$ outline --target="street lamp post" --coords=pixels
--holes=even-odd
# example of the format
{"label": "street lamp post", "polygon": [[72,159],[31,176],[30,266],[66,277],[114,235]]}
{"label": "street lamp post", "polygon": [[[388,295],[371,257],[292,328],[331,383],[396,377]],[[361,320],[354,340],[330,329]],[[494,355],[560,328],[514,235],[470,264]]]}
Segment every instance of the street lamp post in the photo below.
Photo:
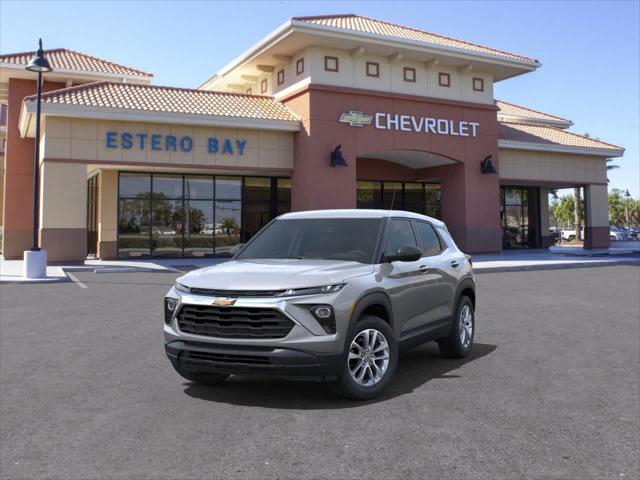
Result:
{"label": "street lamp post", "polygon": [[631,195],[630,194],[629,190],[627,189],[624,195],[625,195],[625,218],[627,225],[627,226],[630,230],[630,225],[629,204],[629,199]]}
{"label": "street lamp post", "polygon": [[37,92],[36,115],[36,124],[34,152],[33,200],[33,235],[32,248],[24,253],[24,269],[23,273],[25,278],[46,278],[47,252],[40,248],[38,232],[39,228],[39,188],[40,184],[39,173],[40,126],[41,120],[41,103],[42,75],[47,72],[51,72],[52,69],[44,54],[42,47],[42,41],[40,38],[38,50],[26,68],[27,71],[37,72]]}

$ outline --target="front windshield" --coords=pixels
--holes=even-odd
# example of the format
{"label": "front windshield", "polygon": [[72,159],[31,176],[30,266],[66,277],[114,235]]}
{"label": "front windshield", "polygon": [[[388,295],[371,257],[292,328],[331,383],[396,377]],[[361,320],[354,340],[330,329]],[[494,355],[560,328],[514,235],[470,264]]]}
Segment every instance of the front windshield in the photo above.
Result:
{"label": "front windshield", "polygon": [[382,224],[382,218],[315,218],[313,219],[279,219],[268,226],[244,248],[236,258],[241,259],[314,259],[352,261],[363,263],[375,263],[374,258],[376,247]]}

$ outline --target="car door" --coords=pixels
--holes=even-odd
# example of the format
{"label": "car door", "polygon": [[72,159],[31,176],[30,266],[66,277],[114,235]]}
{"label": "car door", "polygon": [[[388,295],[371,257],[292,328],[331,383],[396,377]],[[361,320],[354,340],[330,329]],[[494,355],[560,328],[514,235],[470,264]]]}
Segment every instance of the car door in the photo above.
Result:
{"label": "car door", "polygon": [[420,330],[430,327],[437,327],[443,320],[447,320],[450,316],[455,295],[456,277],[450,274],[452,259],[448,252],[447,247],[434,228],[429,222],[420,220],[411,220],[422,253],[422,257],[419,262],[423,280],[422,289],[423,293],[421,297],[419,306],[421,313],[410,323],[404,326],[408,329],[425,327]]}
{"label": "car door", "polygon": [[[425,293],[425,277],[421,269],[422,263],[418,261],[408,262],[395,261],[395,262],[381,264],[381,273],[384,287],[391,300],[394,318],[394,325],[397,333],[403,332],[405,324],[421,323],[417,317],[423,314],[423,309],[420,304]],[[391,218],[387,228],[384,254],[395,254],[399,247],[407,245],[419,247],[409,218]]]}

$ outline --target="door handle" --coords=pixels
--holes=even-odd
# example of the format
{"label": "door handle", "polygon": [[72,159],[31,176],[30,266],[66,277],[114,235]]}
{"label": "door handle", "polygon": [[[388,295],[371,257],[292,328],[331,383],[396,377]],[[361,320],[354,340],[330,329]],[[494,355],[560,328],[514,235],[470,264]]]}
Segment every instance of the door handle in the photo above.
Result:
{"label": "door handle", "polygon": [[452,260],[450,264],[452,267],[457,268],[459,265],[459,261],[457,260]]}
{"label": "door handle", "polygon": [[426,265],[421,265],[419,268],[419,272],[423,273],[427,273],[429,271],[429,267]]}

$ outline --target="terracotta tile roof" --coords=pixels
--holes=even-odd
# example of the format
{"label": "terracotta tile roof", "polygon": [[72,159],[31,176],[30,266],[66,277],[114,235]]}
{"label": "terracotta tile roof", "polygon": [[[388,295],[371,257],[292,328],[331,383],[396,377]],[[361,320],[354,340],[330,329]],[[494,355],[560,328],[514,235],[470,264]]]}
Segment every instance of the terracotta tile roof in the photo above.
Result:
{"label": "terracotta tile roof", "polygon": [[542,123],[548,122],[554,124],[566,124],[567,127],[572,125],[571,121],[567,119],[542,112],[510,103],[498,100],[496,100],[496,104],[501,110],[497,113],[499,117],[518,117],[531,120]]}
{"label": "terracotta tile roof", "polygon": [[[94,72],[117,75],[121,75],[153,77],[153,74],[121,65],[79,52],[67,49],[53,49],[44,51],[45,56],[49,61],[54,70],[73,70],[81,72]],[[0,55],[0,64],[8,64],[27,65],[35,54],[34,51],[27,52],[15,53]]]}
{"label": "terracotta tile roof", "polygon": [[499,122],[499,140],[532,143],[552,146],[584,148],[606,150],[624,152],[624,148],[598,140],[561,129],[547,126],[520,124],[515,123]]}
{"label": "terracotta tile roof", "polygon": [[[295,121],[299,120],[285,105],[270,97],[235,93],[231,93],[127,83],[107,82],[97,82],[49,92],[42,95],[42,101],[46,104],[60,104],[156,112],[235,117],[270,120]],[[31,96],[26,99],[33,100],[36,96]]]}
{"label": "terracotta tile roof", "polygon": [[534,63],[540,63],[535,59],[518,55],[504,51],[424,31],[379,20],[352,14],[317,16],[305,17],[295,17],[291,20],[341,29],[386,36],[404,40],[412,40],[439,46],[450,47],[517,60]]}

